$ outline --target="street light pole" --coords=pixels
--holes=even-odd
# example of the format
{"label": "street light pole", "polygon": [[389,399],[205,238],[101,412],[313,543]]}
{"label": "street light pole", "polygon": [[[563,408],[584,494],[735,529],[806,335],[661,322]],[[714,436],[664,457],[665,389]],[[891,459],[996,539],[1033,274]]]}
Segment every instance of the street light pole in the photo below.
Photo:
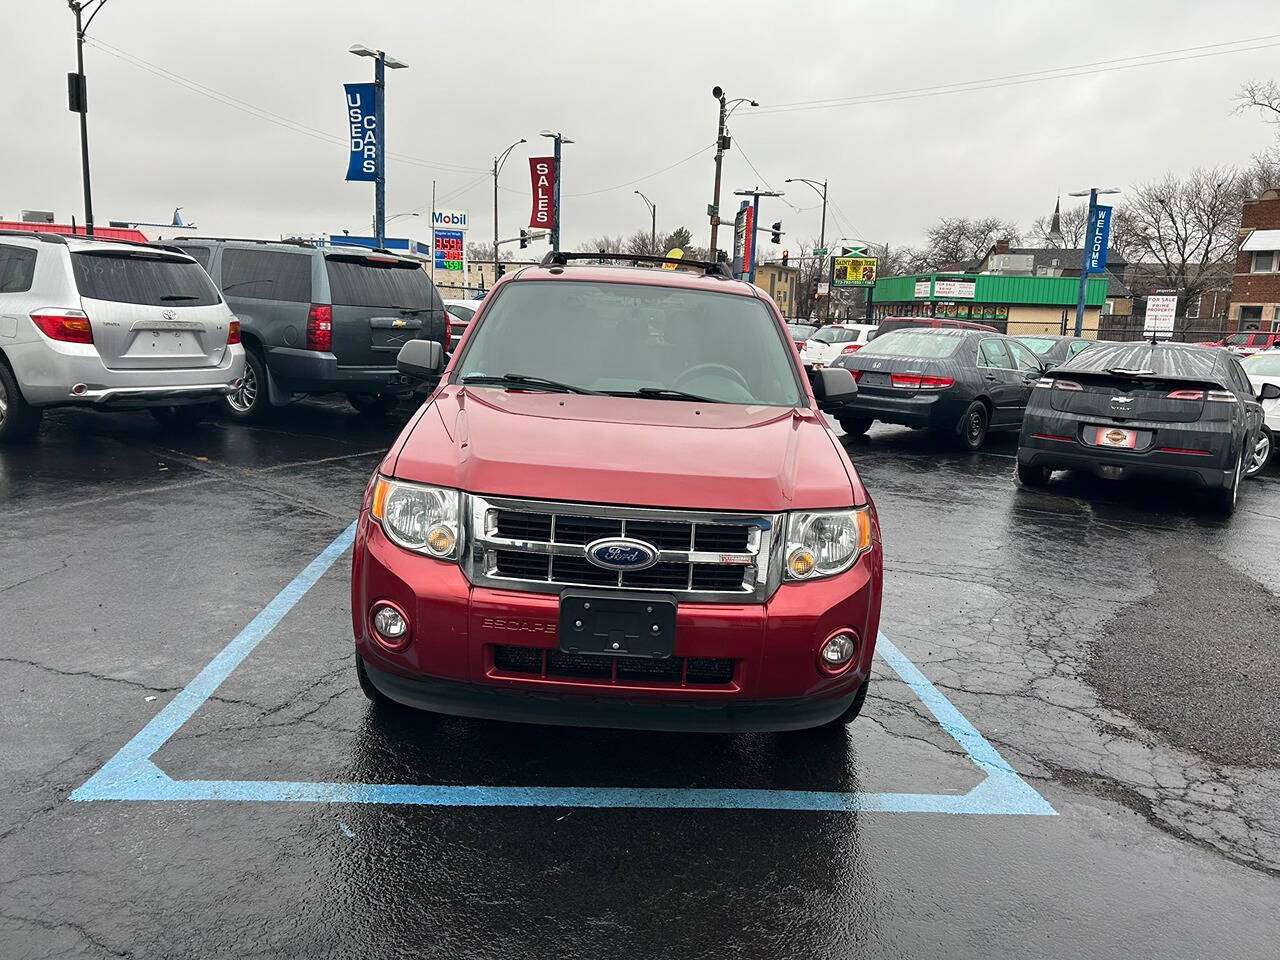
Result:
{"label": "street light pole", "polygon": [[1078,338],[1082,337],[1083,331],[1091,240],[1095,226],[1094,222],[1097,210],[1097,198],[1099,194],[1113,194],[1121,192],[1116,188],[1102,189],[1093,186],[1087,191],[1078,191],[1068,194],[1074,197],[1088,196],[1088,212],[1082,246],[1083,246],[1074,335]]}
{"label": "street light pole", "polygon": [[82,13],[85,3],[80,0],[68,0],[68,5],[75,15],[77,51],[77,72],[73,80],[71,109],[79,113],[85,226],[87,236],[94,236],[94,221],[92,207],[87,122],[87,84],[84,72],[83,45],[88,27],[107,0],[98,0],[87,21],[82,24]]}
{"label": "street light pole", "polygon": [[710,246],[709,257],[714,262],[717,256],[717,243],[718,229],[720,222],[719,211],[722,176],[722,163],[724,154],[729,146],[726,131],[727,120],[733,108],[743,103],[748,103],[752,106],[758,106],[758,101],[739,98],[733,101],[727,101],[723,89],[718,85],[713,87],[712,94],[719,102],[718,128],[716,146],[713,200],[708,209],[710,221]]}
{"label": "street light pole", "polygon": [[555,176],[553,186],[553,222],[551,230],[551,246],[553,252],[558,252],[560,248],[561,213],[561,182],[562,144],[573,144],[573,140],[564,136],[560,131],[542,130],[539,135],[554,139]]}
{"label": "street light pole", "polygon": [[651,201],[648,197],[638,190],[632,191],[640,197],[650,209],[651,215],[651,249],[657,254],[656,245],[656,204]]}
{"label": "street light pole", "polygon": [[360,44],[355,44],[348,51],[358,56],[369,57],[375,59],[375,125],[377,133],[377,148],[375,156],[375,203],[374,226],[375,248],[385,248],[385,165],[386,145],[385,114],[385,69],[406,68],[407,64],[387,55],[385,51],[372,49]]}
{"label": "street light pole", "polygon": [[[803,182],[820,194],[822,201],[822,208],[819,247],[825,250],[825,225],[827,209],[827,200],[828,182],[823,180],[820,191],[816,181],[805,178],[789,178],[784,182]],[[829,318],[831,294],[830,280],[829,283],[828,295],[824,303],[824,312],[823,316],[824,322]],[[824,253],[824,265],[828,254]]]}
{"label": "street light pole", "polygon": [[493,256],[494,282],[497,278],[499,259],[498,243],[499,233],[499,216],[498,212],[499,194],[499,175],[507,159],[516,146],[527,142],[524,137],[509,146],[501,155],[494,157],[493,170],[494,204],[493,217],[494,241]]}

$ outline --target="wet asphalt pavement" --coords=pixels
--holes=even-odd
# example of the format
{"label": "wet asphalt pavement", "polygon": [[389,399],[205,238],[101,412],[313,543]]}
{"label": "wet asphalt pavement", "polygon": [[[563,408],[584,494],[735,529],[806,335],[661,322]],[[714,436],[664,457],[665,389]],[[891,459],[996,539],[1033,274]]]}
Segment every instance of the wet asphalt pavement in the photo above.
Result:
{"label": "wet asphalt pavement", "polygon": [[[50,414],[37,445],[0,450],[0,729],[0,957],[868,957],[1277,957],[1280,948],[1280,471],[1248,484],[1230,521],[1199,511],[1187,492],[1059,475],[1048,491],[1020,491],[1012,480],[1014,440],[997,437],[983,454],[959,454],[927,435],[885,426],[845,443],[877,501],[886,549],[885,633],[1058,815],[732,809],[425,806],[237,800],[69,800],[351,523],[366,479],[408,412],[378,425],[335,403],[304,403],[253,429],[219,422],[179,434],[161,432],[146,415]],[[450,786],[823,791],[956,797],[980,785],[985,775],[896,673],[880,661],[865,711],[846,736],[692,736],[516,726],[373,709],[355,687],[344,553],[151,758],[174,781],[270,781]]]}

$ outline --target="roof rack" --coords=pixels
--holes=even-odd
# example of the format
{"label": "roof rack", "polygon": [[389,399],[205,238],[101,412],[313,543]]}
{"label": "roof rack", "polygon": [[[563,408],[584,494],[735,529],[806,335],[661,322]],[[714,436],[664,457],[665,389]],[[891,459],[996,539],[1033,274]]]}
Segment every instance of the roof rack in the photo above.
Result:
{"label": "roof rack", "polygon": [[53,233],[45,231],[27,230],[12,230],[6,229],[0,231],[0,236],[12,236],[38,239],[47,242],[65,244],[65,236],[61,234]]}
{"label": "roof rack", "polygon": [[182,242],[194,241],[213,242],[239,242],[243,243],[285,245],[302,246],[314,249],[314,244],[301,238],[295,238],[276,240],[271,240],[259,238],[197,236],[185,236],[178,239]]}
{"label": "roof rack", "polygon": [[701,268],[706,276],[732,280],[732,276],[726,264],[675,257],[597,252],[599,253],[553,251],[546,254],[541,262],[542,267],[557,266],[566,266],[571,261],[591,261],[602,262],[608,260],[629,262],[633,266],[645,263]]}

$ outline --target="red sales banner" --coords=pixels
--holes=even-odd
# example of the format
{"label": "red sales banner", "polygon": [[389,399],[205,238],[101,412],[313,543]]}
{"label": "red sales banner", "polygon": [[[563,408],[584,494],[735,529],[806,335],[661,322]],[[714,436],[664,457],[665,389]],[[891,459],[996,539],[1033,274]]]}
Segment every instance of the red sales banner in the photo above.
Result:
{"label": "red sales banner", "polygon": [[530,228],[551,230],[555,225],[554,185],[556,173],[554,157],[534,157],[529,159],[532,186],[533,204],[530,222]]}

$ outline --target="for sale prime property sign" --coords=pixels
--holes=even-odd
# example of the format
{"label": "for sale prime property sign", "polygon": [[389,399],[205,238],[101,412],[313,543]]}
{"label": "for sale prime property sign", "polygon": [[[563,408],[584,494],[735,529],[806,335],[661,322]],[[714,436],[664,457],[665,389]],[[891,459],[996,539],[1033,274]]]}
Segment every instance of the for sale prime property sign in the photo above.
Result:
{"label": "for sale prime property sign", "polygon": [[1161,291],[1148,297],[1144,322],[1144,335],[1155,338],[1171,338],[1173,334],[1178,300],[1176,293]]}

